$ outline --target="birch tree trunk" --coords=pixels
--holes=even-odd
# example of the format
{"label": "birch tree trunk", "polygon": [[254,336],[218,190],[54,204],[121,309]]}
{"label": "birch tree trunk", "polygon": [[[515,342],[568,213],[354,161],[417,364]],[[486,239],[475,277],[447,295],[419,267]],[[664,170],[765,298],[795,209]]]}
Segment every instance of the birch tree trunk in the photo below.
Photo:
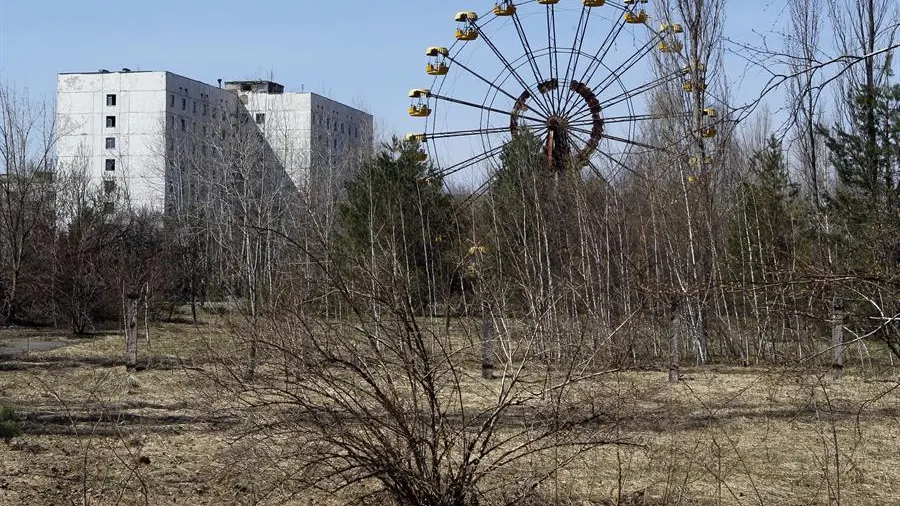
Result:
{"label": "birch tree trunk", "polygon": [[679,321],[679,304],[676,299],[671,305],[669,345],[669,369],[668,378],[669,382],[677,382],[680,378],[680,371],[679,330],[680,326]]}
{"label": "birch tree trunk", "polygon": [[831,342],[833,358],[832,367],[833,374],[835,379],[842,379],[844,372],[844,354],[843,337],[844,315],[842,304],[840,300],[835,298],[833,303],[832,334]]}
{"label": "birch tree trunk", "polygon": [[137,317],[139,298],[136,294],[129,294],[126,296],[125,313],[125,331],[126,357],[126,367],[132,369],[136,367],[137,363],[138,328]]}

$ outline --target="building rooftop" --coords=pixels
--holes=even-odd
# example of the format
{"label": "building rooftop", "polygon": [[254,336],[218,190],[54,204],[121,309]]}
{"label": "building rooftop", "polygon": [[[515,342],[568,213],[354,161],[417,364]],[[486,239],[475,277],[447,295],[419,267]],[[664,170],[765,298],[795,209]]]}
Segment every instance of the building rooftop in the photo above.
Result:
{"label": "building rooftop", "polygon": [[91,71],[85,72],[59,72],[58,75],[69,75],[92,74],[98,74],[121,73],[148,73],[159,72],[161,71],[145,70],[133,70],[129,68],[123,68],[119,70],[100,69],[92,72]]}
{"label": "building rooftop", "polygon": [[284,93],[284,86],[276,82],[265,80],[251,80],[247,81],[229,81],[225,82],[225,90],[275,94],[280,94]]}

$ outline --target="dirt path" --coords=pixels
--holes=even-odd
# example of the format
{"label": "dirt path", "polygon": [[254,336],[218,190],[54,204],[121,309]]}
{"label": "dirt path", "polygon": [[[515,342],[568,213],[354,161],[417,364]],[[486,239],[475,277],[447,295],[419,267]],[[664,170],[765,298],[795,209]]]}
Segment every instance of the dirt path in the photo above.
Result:
{"label": "dirt path", "polygon": [[0,359],[17,358],[28,352],[43,351],[47,351],[71,345],[72,342],[60,340],[52,340],[29,338],[16,338],[14,339],[8,339],[0,340]]}

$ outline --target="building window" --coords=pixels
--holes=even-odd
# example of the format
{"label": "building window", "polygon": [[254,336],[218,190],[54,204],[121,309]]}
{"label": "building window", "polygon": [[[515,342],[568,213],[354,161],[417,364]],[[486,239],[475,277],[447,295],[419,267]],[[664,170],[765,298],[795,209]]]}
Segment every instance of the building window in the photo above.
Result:
{"label": "building window", "polygon": [[186,120],[182,118],[181,121],[181,130],[184,131],[186,130]]}
{"label": "building window", "polygon": [[114,116],[106,116],[106,127],[109,128],[115,128],[116,126],[116,117]]}
{"label": "building window", "polygon": [[116,138],[114,137],[106,137],[105,140],[105,148],[108,149],[115,149],[116,147]]}
{"label": "building window", "polygon": [[175,98],[174,94],[170,94],[169,106],[172,107],[176,106],[175,105]]}
{"label": "building window", "polygon": [[115,189],[116,185],[114,181],[110,180],[103,180],[103,185],[105,193],[109,194],[113,192]]}
{"label": "building window", "polygon": [[256,113],[255,118],[256,123],[261,125],[265,123],[265,116],[267,116],[263,113]]}
{"label": "building window", "polygon": [[106,105],[112,107],[112,106],[116,106],[116,100],[117,98],[115,94],[107,94],[106,97]]}
{"label": "building window", "polygon": [[181,101],[181,110],[186,110],[186,98],[182,98]]}
{"label": "building window", "polygon": [[174,116],[169,116],[168,119],[168,125],[170,129],[174,129]]}
{"label": "building window", "polygon": [[202,115],[205,116],[208,114],[208,104],[204,103],[202,106]]}
{"label": "building window", "polygon": [[108,171],[114,171],[116,163],[115,159],[106,159],[105,162],[105,170]]}
{"label": "building window", "polygon": [[196,102],[192,102],[192,113],[194,114],[198,113],[197,112]]}

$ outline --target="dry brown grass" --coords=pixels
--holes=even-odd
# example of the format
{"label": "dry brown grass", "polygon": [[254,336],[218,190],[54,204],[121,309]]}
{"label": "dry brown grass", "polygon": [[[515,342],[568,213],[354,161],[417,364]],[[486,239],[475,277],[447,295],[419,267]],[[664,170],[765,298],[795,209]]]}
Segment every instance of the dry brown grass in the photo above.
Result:
{"label": "dry brown grass", "polygon": [[[623,504],[746,505],[887,505],[900,503],[900,387],[895,379],[859,377],[851,369],[843,381],[832,382],[825,372],[764,369],[709,368],[687,371],[685,382],[668,385],[665,372],[614,372],[582,386],[585,398],[595,399],[603,423],[584,429],[587,433],[601,431],[627,444],[602,446],[575,457],[562,450],[539,461],[523,462],[503,473],[534,472],[573,459],[563,472],[553,474],[537,491],[549,503],[614,504],[620,497]],[[341,497],[294,495],[286,484],[292,470],[282,469],[283,475],[262,474],[247,463],[291,454],[291,435],[271,435],[265,448],[240,437],[245,431],[212,380],[217,358],[237,345],[217,326],[165,325],[154,328],[151,350],[141,343],[147,369],[129,372],[119,365],[124,345],[118,336],[105,336],[5,363],[0,374],[0,403],[14,406],[25,419],[25,436],[0,447],[0,504],[310,504],[341,504]],[[476,362],[464,386],[472,406],[489,404],[498,387],[480,380]]]}

